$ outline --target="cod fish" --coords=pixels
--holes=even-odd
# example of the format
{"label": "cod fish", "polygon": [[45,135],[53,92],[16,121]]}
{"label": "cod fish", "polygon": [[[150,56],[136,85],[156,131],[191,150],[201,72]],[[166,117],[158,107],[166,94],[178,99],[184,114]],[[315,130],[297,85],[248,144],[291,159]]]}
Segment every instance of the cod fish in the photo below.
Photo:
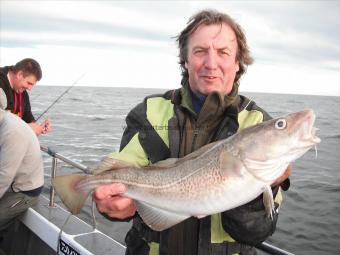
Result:
{"label": "cod fish", "polygon": [[78,214],[90,193],[99,185],[114,183],[124,183],[127,187],[127,191],[120,195],[134,199],[139,214],[145,223],[154,230],[161,231],[170,227],[192,216],[200,218],[234,208],[244,204],[254,199],[263,193],[263,200],[268,216],[272,213],[274,206],[271,184],[284,173],[290,163],[300,157],[312,147],[319,143],[320,139],[315,135],[316,130],[313,126],[315,120],[315,116],[312,110],[305,110],[267,121],[245,129],[226,139],[209,144],[190,154],[180,159],[171,158],[146,167],[137,167],[121,161],[108,158],[104,159],[94,171],[93,175],[75,174],[56,177],[52,182],[56,191],[67,208],[74,214]]}

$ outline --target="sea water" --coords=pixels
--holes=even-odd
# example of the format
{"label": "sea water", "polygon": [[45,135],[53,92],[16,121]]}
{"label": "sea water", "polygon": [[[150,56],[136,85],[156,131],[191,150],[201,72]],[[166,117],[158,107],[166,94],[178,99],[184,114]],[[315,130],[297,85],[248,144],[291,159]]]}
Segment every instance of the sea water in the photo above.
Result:
{"label": "sea water", "polygon": [[[296,254],[318,255],[323,254],[340,254],[340,112],[338,108],[340,104],[340,97],[277,94],[243,93],[267,111],[274,117],[278,117],[287,113],[312,108],[317,116],[315,126],[320,129],[317,134],[323,140],[317,148],[317,157],[313,148],[293,164],[290,189],[284,193],[284,198],[276,231],[267,241],[281,248]],[[94,166],[105,156],[111,152],[119,149],[120,139],[125,127],[125,118],[130,109],[142,101],[145,96],[152,94],[165,92],[164,90],[122,88],[74,87],[59,100],[52,107],[41,119],[48,118],[52,121],[53,129],[51,133],[39,137],[41,145],[52,148],[59,153],[75,161],[90,167]],[[30,94],[32,108],[34,115],[38,116],[52,104],[67,88],[60,86],[36,86]],[[99,224],[99,229],[123,243],[124,237],[131,223],[109,221],[97,213]],[[51,157],[44,155],[45,173],[45,184],[44,193],[48,193],[50,182]],[[91,223],[91,203],[90,198],[79,217]],[[59,162],[59,174],[71,173],[78,170]]]}

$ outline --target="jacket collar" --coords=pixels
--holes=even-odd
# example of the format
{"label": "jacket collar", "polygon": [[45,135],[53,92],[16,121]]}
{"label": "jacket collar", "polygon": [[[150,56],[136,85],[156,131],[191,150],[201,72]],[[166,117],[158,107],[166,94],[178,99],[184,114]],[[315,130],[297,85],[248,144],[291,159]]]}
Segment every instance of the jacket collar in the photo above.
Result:
{"label": "jacket collar", "polygon": [[[222,95],[221,93],[217,92],[213,92],[207,95],[205,101],[202,106],[201,110],[206,106],[204,105],[210,104],[208,105],[214,104],[217,106],[221,107],[225,110],[226,110],[231,106],[237,107],[237,106],[239,102],[239,97],[238,90],[239,84],[235,83],[233,87],[231,92],[227,95]],[[182,84],[182,88],[180,90],[179,97],[180,95],[180,100],[176,100],[177,102],[179,101],[180,106],[188,110],[192,115],[197,117],[199,113],[199,112],[196,113],[193,102],[193,98],[194,96],[192,91],[191,90],[188,82]]]}

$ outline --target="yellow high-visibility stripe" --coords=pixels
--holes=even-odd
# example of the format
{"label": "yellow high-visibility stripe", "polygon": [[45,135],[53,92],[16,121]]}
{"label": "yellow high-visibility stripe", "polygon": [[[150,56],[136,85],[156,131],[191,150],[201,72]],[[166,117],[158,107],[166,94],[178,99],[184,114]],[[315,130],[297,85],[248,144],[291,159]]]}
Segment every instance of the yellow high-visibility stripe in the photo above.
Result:
{"label": "yellow high-visibility stripe", "polygon": [[173,105],[170,100],[165,99],[161,97],[155,97],[153,98],[149,98],[147,101],[147,113],[146,111],[147,118],[150,123],[157,133],[168,147],[169,147],[168,127],[168,122],[173,115],[174,115],[173,106]]}
{"label": "yellow high-visibility stripe", "polygon": [[235,240],[226,232],[225,231],[222,225],[221,217],[221,213],[219,213],[217,214],[211,215],[211,243],[222,243],[225,241],[230,242],[234,242]]}
{"label": "yellow high-visibility stripe", "polygon": [[238,115],[239,129],[237,130],[241,130],[259,123],[263,122],[263,115],[260,111],[254,110],[249,111],[245,110],[242,110]]}
{"label": "yellow high-visibility stripe", "polygon": [[149,164],[149,161],[147,156],[144,150],[140,144],[139,142],[138,135],[140,133],[136,133],[126,146],[124,147],[122,151],[118,152],[112,152],[112,153],[108,155],[108,157],[124,161],[136,166],[145,166]]}
{"label": "yellow high-visibility stripe", "polygon": [[149,251],[149,255],[159,255],[159,243],[155,242],[150,242],[149,245],[150,249]]}

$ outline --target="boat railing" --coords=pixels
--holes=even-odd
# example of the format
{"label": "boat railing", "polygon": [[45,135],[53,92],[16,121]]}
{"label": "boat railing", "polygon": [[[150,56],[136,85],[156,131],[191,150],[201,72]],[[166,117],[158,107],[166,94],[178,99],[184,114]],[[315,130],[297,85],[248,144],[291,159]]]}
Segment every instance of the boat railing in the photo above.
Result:
{"label": "boat railing", "polygon": [[269,254],[276,255],[295,255],[292,253],[287,251],[270,244],[266,242],[263,242],[258,245],[256,245],[256,248]]}
{"label": "boat railing", "polygon": [[[69,165],[74,167],[77,168],[85,173],[89,174],[91,172],[89,168],[86,166],[76,162],[60,154],[48,147],[41,146],[41,150],[46,153],[52,157],[52,163],[51,176],[52,180],[56,175],[58,166],[58,159]],[[256,248],[268,254],[275,255],[294,255],[294,254],[279,248],[266,242],[262,242],[262,243],[256,246]],[[51,184],[50,191],[50,197],[49,206],[54,208],[55,204],[55,192],[53,187]]]}
{"label": "boat railing", "polygon": [[[60,154],[48,147],[41,146],[41,150],[46,153],[52,157],[51,177],[52,180],[56,175],[58,167],[58,159],[78,169],[83,171],[85,173],[89,173],[90,171],[88,167],[79,163],[76,162]],[[55,204],[55,191],[52,185],[51,184],[50,191],[50,195],[49,206],[54,208]]]}

